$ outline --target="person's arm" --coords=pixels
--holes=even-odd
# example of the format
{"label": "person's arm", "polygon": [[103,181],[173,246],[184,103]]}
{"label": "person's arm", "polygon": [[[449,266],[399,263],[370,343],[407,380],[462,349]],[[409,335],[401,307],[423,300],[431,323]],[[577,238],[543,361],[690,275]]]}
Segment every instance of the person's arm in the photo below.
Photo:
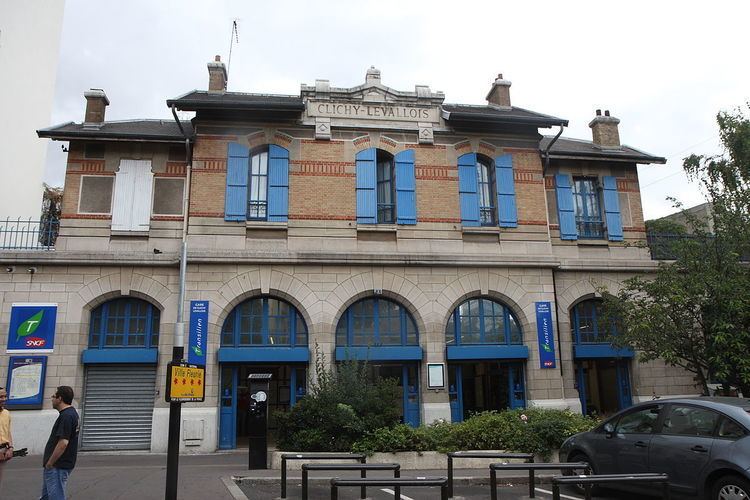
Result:
{"label": "person's arm", "polygon": [[50,469],[54,467],[54,465],[60,457],[64,452],[68,445],[69,441],[68,439],[60,438],[57,443],[50,457],[45,465],[45,468]]}
{"label": "person's arm", "polygon": [[5,461],[9,460],[13,458],[13,446],[12,435],[10,432],[10,414],[8,418],[9,428],[9,433],[7,447],[4,451],[5,451]]}

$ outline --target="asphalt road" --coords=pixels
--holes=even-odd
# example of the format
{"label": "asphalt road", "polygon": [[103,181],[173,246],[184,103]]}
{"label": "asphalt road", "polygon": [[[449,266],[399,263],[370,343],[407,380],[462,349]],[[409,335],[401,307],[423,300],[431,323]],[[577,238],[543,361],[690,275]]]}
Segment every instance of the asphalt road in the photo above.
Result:
{"label": "asphalt road", "polygon": [[[265,481],[246,481],[239,486],[249,500],[265,500],[278,499],[280,493],[279,484]],[[489,486],[485,484],[479,485],[470,485],[462,484],[454,487],[454,500],[465,499],[490,499]],[[413,488],[404,487],[401,492],[401,500],[438,500],[440,496],[440,488],[435,487]],[[504,485],[498,489],[498,500],[513,500],[528,499],[528,485]],[[319,481],[309,487],[309,500],[330,500],[330,486]],[[653,497],[635,495],[631,493],[624,493],[609,491],[604,495],[592,497],[598,500],[653,500]],[[368,488],[367,497],[372,500],[394,500],[395,495],[392,488]],[[359,488],[340,488],[338,495],[339,500],[354,500],[360,498]],[[294,481],[290,480],[287,492],[287,499],[301,499],[301,485],[298,480]],[[537,487],[535,499],[544,500],[549,500],[553,497],[551,485],[546,484]],[[561,490],[563,500],[584,500],[583,495],[576,493],[570,488]]]}

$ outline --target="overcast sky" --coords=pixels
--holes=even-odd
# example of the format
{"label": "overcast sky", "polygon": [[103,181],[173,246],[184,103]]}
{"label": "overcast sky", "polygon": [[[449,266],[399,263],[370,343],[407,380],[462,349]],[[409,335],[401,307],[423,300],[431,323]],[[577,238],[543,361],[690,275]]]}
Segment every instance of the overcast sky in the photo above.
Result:
{"label": "overcast sky", "polygon": [[[497,73],[512,81],[511,104],[570,120],[563,136],[591,140],[588,124],[598,107],[621,119],[620,134],[623,143],[668,159],[667,165],[639,166],[645,218],[659,217],[674,211],[665,198],[673,195],[689,206],[704,202],[700,192],[682,174],[681,161],[688,153],[720,153],[715,116],[718,111],[733,109],[750,99],[750,66],[747,62],[749,2],[585,1],[484,2],[380,1],[220,1],[66,0],[52,124],[83,120],[85,89],[104,88],[111,102],[106,119],[172,118],[164,100],[208,86],[206,63],[218,54],[228,62],[232,22],[237,19],[239,34],[233,45],[228,87],[230,91],[299,94],[300,84],[328,78],[332,86],[347,87],[363,84],[366,69],[372,64],[381,70],[383,84],[401,90],[412,90],[417,83],[445,92],[447,103],[482,104]],[[46,182],[62,185],[65,159],[57,142],[49,147]]]}

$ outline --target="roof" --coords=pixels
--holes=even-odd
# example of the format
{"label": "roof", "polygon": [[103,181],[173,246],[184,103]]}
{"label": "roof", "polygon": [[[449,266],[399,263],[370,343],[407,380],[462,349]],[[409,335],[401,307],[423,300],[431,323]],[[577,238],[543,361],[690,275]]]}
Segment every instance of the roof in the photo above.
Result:
{"label": "roof", "polygon": [[[100,126],[70,122],[38,130],[37,135],[42,138],[51,138],[57,140],[86,139],[104,139],[119,140],[123,139],[159,142],[182,142],[185,138],[177,124],[174,120],[129,120],[125,121],[111,121],[105,122]],[[193,128],[190,121],[181,121],[182,126],[189,137],[193,135]]]}
{"label": "roof", "polygon": [[301,96],[266,94],[258,94],[234,92],[212,92],[195,90],[177,98],[167,100],[167,106],[171,107],[173,105],[179,110],[194,111],[202,109],[261,110],[297,111],[301,112],[305,109]]}
{"label": "roof", "polygon": [[[590,141],[560,137],[552,146],[550,153],[550,157],[555,158],[579,158],[584,157],[593,159],[598,158],[613,160],[632,161],[638,163],[657,163],[662,164],[666,163],[666,158],[654,156],[626,145],[622,145],[621,149],[604,149]],[[546,150],[553,137],[546,136],[541,139],[540,147],[542,151]]]}
{"label": "roof", "polygon": [[443,118],[450,122],[497,123],[532,125],[540,127],[563,126],[568,126],[568,120],[516,107],[502,108],[494,106],[486,105],[442,104]]}

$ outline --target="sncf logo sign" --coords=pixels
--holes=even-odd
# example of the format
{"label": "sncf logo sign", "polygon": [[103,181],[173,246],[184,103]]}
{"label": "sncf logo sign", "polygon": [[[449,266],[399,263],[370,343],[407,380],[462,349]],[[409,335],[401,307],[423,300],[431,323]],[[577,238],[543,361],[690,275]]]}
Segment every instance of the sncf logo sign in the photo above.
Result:
{"label": "sncf logo sign", "polygon": [[54,341],[57,311],[57,304],[23,303],[14,303],[11,309],[11,317],[8,334],[7,351],[12,353],[35,352],[52,352],[54,348]]}
{"label": "sncf logo sign", "polygon": [[43,348],[46,344],[46,340],[42,338],[35,337],[31,337],[26,339],[25,340],[25,346],[28,348]]}

